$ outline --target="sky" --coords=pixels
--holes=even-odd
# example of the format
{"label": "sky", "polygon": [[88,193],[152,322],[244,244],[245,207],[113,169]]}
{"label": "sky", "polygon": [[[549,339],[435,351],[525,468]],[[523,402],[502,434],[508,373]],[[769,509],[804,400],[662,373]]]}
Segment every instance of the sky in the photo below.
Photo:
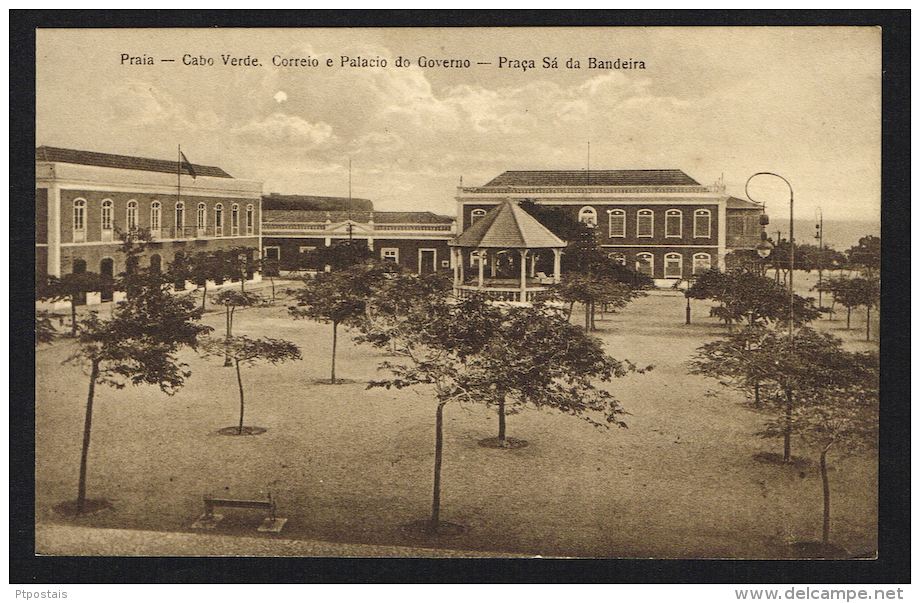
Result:
{"label": "sky", "polygon": [[[880,220],[881,156],[881,32],[875,27],[708,27],[540,28],[240,29],[38,29],[36,63],[36,144],[165,159],[176,158],[178,145],[192,163],[220,166],[235,177],[261,181],[265,193],[361,197],[372,200],[376,210],[455,213],[457,185],[480,186],[506,170],[680,169],[705,186],[722,180],[729,194],[742,198],[750,175],[769,171],[784,177],[757,176],[747,189],[775,218],[788,217],[790,185],[794,191],[796,219],[811,219],[820,208],[826,220]],[[275,57],[317,59],[317,66],[273,66]],[[469,61],[468,69],[419,64],[421,59]],[[589,68],[591,58],[610,64],[618,58],[632,69]],[[222,56],[257,59],[260,66],[226,65]],[[351,67],[349,61],[360,58],[387,66]],[[213,65],[185,65],[182,57],[210,59]],[[543,68],[544,57],[556,60],[557,68]],[[566,67],[571,58],[580,68]]]}

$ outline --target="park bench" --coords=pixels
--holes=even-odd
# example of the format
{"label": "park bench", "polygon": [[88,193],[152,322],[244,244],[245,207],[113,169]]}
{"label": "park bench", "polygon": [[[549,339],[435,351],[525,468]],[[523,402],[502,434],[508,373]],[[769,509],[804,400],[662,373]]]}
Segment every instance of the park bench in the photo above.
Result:
{"label": "park bench", "polygon": [[222,507],[252,509],[262,509],[267,510],[269,514],[258,528],[259,532],[279,532],[288,519],[276,517],[276,503],[269,492],[267,500],[248,500],[217,498],[208,495],[204,496],[205,513],[193,524],[191,528],[204,529],[214,529],[224,516],[213,512],[215,508]]}

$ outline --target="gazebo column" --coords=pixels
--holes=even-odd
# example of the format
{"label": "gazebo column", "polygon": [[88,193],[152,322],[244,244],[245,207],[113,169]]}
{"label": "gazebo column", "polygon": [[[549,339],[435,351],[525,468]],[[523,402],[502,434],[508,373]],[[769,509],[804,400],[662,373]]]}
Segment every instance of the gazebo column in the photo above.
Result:
{"label": "gazebo column", "polygon": [[498,253],[489,253],[490,275],[492,279],[496,278],[497,261]]}
{"label": "gazebo column", "polygon": [[527,278],[527,249],[520,249],[521,259],[521,269],[520,273],[521,279],[520,302],[526,302]]}
{"label": "gazebo column", "polygon": [[554,272],[553,281],[556,285],[561,282],[561,260],[562,250],[557,248],[553,248],[554,258]]}
{"label": "gazebo column", "polygon": [[457,288],[463,283],[460,279],[460,267],[461,263],[458,259],[458,248],[452,246],[451,251],[451,256],[453,267],[453,277],[454,287]]}
{"label": "gazebo column", "polygon": [[530,269],[529,274],[530,278],[536,278],[536,264],[538,257],[538,253],[534,252],[530,257],[531,260],[530,265]]}
{"label": "gazebo column", "polygon": [[463,248],[457,248],[457,253],[459,269],[459,275],[460,285],[462,285],[465,280],[465,260],[463,251]]}
{"label": "gazebo column", "polygon": [[484,258],[485,250],[481,248],[477,250],[478,252],[478,288],[482,291],[484,284]]}

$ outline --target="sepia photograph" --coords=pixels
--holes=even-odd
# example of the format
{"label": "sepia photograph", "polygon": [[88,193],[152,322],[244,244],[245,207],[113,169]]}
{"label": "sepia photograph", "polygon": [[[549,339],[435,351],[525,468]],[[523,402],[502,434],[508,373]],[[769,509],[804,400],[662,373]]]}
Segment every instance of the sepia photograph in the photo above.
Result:
{"label": "sepia photograph", "polygon": [[38,556],[802,560],[879,559],[879,460],[882,227],[882,28],[831,26],[594,27],[38,28],[35,32],[35,149],[34,546]]}

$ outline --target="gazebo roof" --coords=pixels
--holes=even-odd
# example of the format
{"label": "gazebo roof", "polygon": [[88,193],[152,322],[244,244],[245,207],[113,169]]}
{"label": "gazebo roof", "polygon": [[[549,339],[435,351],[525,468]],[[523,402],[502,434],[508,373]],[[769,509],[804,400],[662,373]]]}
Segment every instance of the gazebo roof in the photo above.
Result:
{"label": "gazebo roof", "polygon": [[515,202],[508,200],[479,219],[457,237],[448,243],[452,246],[475,248],[526,249],[551,248],[561,248],[566,246],[566,242],[555,235],[532,216],[525,211]]}

